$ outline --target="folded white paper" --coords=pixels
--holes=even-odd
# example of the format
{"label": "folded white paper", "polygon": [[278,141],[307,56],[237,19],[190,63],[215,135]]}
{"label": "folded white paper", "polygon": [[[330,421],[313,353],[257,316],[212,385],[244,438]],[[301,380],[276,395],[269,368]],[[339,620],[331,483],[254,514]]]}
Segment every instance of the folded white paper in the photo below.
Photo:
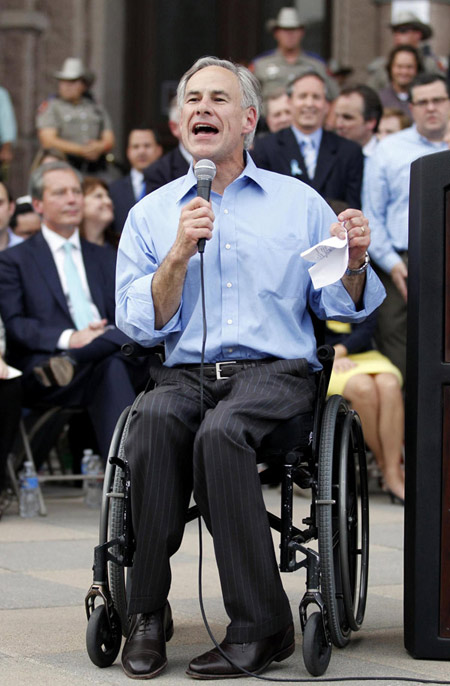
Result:
{"label": "folded white paper", "polygon": [[348,245],[347,236],[344,240],[334,236],[325,240],[305,251],[301,253],[301,257],[310,262],[316,263],[308,269],[310,275],[315,289],[318,289],[336,282],[341,279],[345,272],[348,264]]}
{"label": "folded white paper", "polygon": [[8,375],[7,379],[13,379],[22,375],[22,372],[19,370],[15,368],[8,365]]}

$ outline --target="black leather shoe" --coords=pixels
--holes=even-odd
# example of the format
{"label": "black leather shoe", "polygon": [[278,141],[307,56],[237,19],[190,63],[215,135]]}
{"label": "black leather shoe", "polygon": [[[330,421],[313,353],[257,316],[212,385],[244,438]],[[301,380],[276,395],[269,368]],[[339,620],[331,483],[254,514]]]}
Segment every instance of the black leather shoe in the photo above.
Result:
{"label": "black leather shoe", "polygon": [[58,386],[62,387],[68,385],[72,380],[75,373],[76,364],[68,355],[58,355],[50,358],[38,366],[34,367],[33,372],[36,377],[41,384],[46,387]]}
{"label": "black leather shoe", "polygon": [[158,675],[167,666],[166,643],[173,635],[173,623],[170,605],[168,601],[161,609],[153,613],[146,613],[134,615],[130,618],[130,630],[122,652],[122,666],[125,674],[131,678],[140,679],[149,679]]}
{"label": "black leather shoe", "polygon": [[238,668],[243,668],[248,672],[260,674],[274,661],[279,662],[289,657],[295,651],[295,643],[294,626],[292,624],[276,634],[257,641],[246,643],[229,643],[224,640],[220,645],[228,660],[215,648],[194,659],[190,664],[186,672],[189,676],[199,679],[232,678],[248,676]]}

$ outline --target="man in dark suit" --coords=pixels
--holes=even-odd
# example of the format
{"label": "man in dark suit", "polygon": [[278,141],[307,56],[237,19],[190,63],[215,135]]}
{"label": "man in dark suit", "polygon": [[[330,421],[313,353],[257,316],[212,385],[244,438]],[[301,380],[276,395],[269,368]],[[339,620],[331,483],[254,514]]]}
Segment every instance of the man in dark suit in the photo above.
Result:
{"label": "man in dark suit", "polygon": [[184,175],[188,172],[189,166],[192,159],[190,153],[186,150],[181,142],[181,137],[179,121],[180,119],[180,113],[176,98],[171,101],[169,112],[169,119],[168,123],[171,133],[178,141],[177,147],[171,150],[144,170],[144,175],[149,193],[150,192],[157,189],[169,182]]}
{"label": "man in dark suit", "polygon": [[156,135],[155,131],[149,128],[134,128],[129,134],[126,155],[131,168],[129,174],[113,182],[109,189],[110,194],[114,207],[114,219],[113,226],[117,233],[121,233],[129,211],[134,204],[147,194],[150,190],[144,176],[143,170],[160,158],[163,150]]}
{"label": "man in dark suit", "polygon": [[363,167],[363,157],[361,148],[358,144],[343,138],[334,133],[323,129],[324,122],[329,110],[325,82],[319,73],[309,70],[295,78],[288,88],[293,117],[292,126],[258,140],[251,154],[257,165],[266,169],[295,177],[309,184],[316,190],[338,211],[348,206],[356,208],[361,208],[361,191]]}
{"label": "man in dark suit", "polygon": [[42,166],[35,171],[31,181],[34,208],[42,217],[42,231],[27,241],[0,254],[0,310],[6,331],[10,363],[23,371],[24,402],[30,405],[43,401],[46,405],[83,406],[89,413],[96,435],[101,454],[106,459],[111,436],[121,411],[134,400],[139,384],[145,381],[141,363],[129,363],[120,351],[121,345],[130,340],[115,327],[115,256],[101,247],[80,239],[77,228],[82,216],[82,190],[77,172],[64,162],[54,162]]}

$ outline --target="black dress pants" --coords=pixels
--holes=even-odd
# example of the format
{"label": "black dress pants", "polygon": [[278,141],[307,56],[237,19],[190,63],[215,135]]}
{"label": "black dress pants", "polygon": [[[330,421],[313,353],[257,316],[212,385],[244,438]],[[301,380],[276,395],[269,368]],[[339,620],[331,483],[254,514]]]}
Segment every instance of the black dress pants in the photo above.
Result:
{"label": "black dress pants", "polygon": [[133,522],[137,544],[134,561],[128,613],[151,612],[161,607],[167,599],[171,582],[170,558],[180,546],[192,488],[196,501],[213,537],[225,608],[231,620],[227,632],[227,641],[239,643],[258,640],[276,633],[292,621],[290,606],[282,586],[257,470],[255,454],[262,440],[280,422],[311,409],[315,395],[315,381],[309,374],[305,360],[280,360],[266,365],[244,370],[225,380],[205,381],[205,418],[200,424],[199,373],[175,368],[151,368],[151,375],[157,384],[156,388],[143,396],[131,419],[126,446],[126,454],[131,470]]}

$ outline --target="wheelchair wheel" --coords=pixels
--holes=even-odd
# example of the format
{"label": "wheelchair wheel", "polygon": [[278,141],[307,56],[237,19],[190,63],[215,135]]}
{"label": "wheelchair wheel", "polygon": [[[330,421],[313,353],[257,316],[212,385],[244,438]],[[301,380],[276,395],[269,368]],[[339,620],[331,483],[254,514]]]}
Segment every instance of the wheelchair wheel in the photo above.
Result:
{"label": "wheelchair wheel", "polygon": [[[109,572],[109,583],[111,595],[114,606],[117,611],[121,621],[122,633],[126,637],[128,633],[128,623],[126,583],[127,571],[125,567],[114,562],[110,561],[108,564]],[[111,540],[122,536],[124,529],[124,503],[123,494],[124,492],[123,471],[120,467],[116,466],[114,476],[109,508],[109,537]],[[122,432],[118,441],[115,452],[112,453],[123,459],[125,458],[124,447],[128,434],[129,425],[132,413],[130,409]],[[119,546],[114,546],[110,551],[117,557],[120,553]]]}
{"label": "wheelchair wheel", "polygon": [[359,629],[363,620],[367,594],[368,570],[368,492],[364,442],[359,417],[354,411],[350,411],[342,396],[332,396],[326,404],[323,415],[319,453],[318,484],[318,533],[321,574],[321,588],[324,601],[328,611],[329,629],[334,645],[342,648],[349,642],[351,631]]}
{"label": "wheelchair wheel", "polygon": [[304,663],[309,673],[313,676],[321,676],[326,670],[330,661],[332,648],[326,636],[321,612],[315,612],[311,614],[306,623],[303,635],[303,643],[302,650]]}
{"label": "wheelchair wheel", "polygon": [[[121,620],[122,632],[125,637],[127,636],[128,622],[127,607],[126,584],[126,570],[123,566],[111,561],[108,563],[109,573],[109,583],[112,600]],[[110,501],[109,522],[109,530],[111,539],[119,537],[123,534],[123,510],[124,512],[123,498],[119,497],[123,494],[123,471],[118,467],[116,467],[114,478],[112,494],[114,494]],[[112,554],[116,556],[120,554],[119,546],[113,546],[111,549]]]}
{"label": "wheelchair wheel", "polygon": [[92,662],[100,668],[104,668],[113,664],[119,652],[121,646],[122,636],[120,625],[120,621],[117,612],[113,608],[111,623],[108,621],[107,610],[104,604],[97,607],[89,618],[86,635],[86,645],[88,654]]}

